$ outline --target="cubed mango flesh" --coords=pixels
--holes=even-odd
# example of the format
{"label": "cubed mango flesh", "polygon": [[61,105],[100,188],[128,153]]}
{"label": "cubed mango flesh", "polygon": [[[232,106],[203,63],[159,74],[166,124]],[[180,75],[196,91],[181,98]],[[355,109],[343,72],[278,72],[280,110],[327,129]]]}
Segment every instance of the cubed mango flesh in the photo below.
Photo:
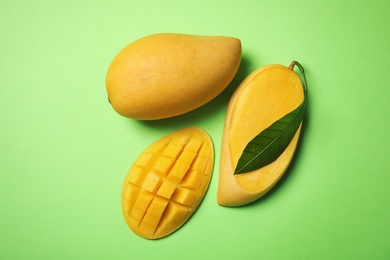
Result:
{"label": "cubed mango flesh", "polygon": [[163,137],[151,145],[142,152],[131,167],[125,179],[122,191],[122,210],[125,221],[132,231],[143,238],[156,239],[169,235],[183,225],[197,209],[205,194],[210,182],[214,160],[214,151],[211,139],[205,131],[197,127],[187,127],[174,132]]}

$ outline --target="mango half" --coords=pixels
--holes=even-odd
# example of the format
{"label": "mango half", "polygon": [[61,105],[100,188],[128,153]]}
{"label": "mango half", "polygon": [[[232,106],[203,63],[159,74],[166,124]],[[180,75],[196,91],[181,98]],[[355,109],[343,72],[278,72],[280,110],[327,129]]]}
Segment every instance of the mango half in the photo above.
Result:
{"label": "mango half", "polygon": [[157,239],[167,236],[179,228],[192,216],[202,200],[208,188],[213,170],[214,152],[211,138],[203,129],[196,127],[187,127],[166,135],[149,146],[140,154],[129,171],[124,182],[122,192],[122,208],[123,216],[128,226],[135,234],[148,239]]}
{"label": "mango half", "polygon": [[205,104],[217,96],[227,87],[234,77],[239,67],[241,59],[241,43],[239,39],[221,36],[201,36],[184,34],[162,33],[147,36],[139,39],[129,44],[116,55],[108,69],[106,77],[106,88],[109,100],[115,111],[126,117],[142,120],[152,120],[173,117],[193,110]]}
{"label": "mango half", "polygon": [[266,66],[256,70],[245,79],[236,90],[232,96],[228,105],[223,133],[221,152],[220,170],[217,200],[218,204],[222,206],[239,206],[247,204],[256,200],[268,192],[279,180],[285,172],[289,165],[296,149],[299,137],[301,126],[298,129],[295,135],[285,150],[274,162],[259,169],[246,173],[234,175],[234,171],[238,161],[246,145],[257,135],[273,123],[299,106],[302,102],[304,98],[304,92],[300,77],[290,68],[280,65],[275,65]]}

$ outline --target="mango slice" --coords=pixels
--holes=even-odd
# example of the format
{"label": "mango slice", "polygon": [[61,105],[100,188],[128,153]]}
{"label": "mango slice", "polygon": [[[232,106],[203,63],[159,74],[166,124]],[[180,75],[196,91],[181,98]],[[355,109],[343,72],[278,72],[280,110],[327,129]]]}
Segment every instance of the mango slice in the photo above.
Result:
{"label": "mango slice", "polygon": [[124,182],[122,193],[122,210],[125,221],[132,231],[143,238],[156,239],[169,235],[180,227],[187,221],[197,208],[202,200],[208,188],[211,178],[214,160],[214,151],[211,139],[205,131],[197,127],[187,127],[167,135],[152,144],[141,153],[130,169]]}
{"label": "mango slice", "polygon": [[223,134],[221,152],[220,170],[217,200],[218,204],[222,206],[239,206],[247,204],[256,200],[262,196],[272,188],[282,176],[288,167],[294,154],[299,137],[301,125],[289,145],[279,157],[276,161],[262,168],[246,173],[234,175],[234,171],[238,161],[245,147],[254,137],[276,121],[296,108],[302,103],[304,96],[302,84],[299,76],[291,69],[281,65],[269,65],[255,71],[246,78],[240,85],[232,96],[227,109]]}
{"label": "mango slice", "polygon": [[220,36],[202,36],[183,34],[163,33],[150,35],[139,39],[129,44],[116,55],[108,69],[106,77],[106,87],[109,100],[115,111],[126,117],[143,120],[153,120],[171,117],[191,111],[207,103],[221,93],[228,85],[234,77],[238,69],[241,59],[241,41],[235,38]]}

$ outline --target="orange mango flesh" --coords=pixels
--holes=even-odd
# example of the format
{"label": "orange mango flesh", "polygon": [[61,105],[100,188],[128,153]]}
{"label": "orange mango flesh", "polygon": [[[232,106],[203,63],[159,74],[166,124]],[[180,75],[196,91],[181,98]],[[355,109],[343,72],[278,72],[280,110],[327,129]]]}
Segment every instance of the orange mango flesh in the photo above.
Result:
{"label": "orange mango flesh", "polygon": [[281,65],[269,65],[255,71],[242,82],[233,95],[229,103],[225,120],[221,151],[220,174],[219,179],[217,200],[219,205],[224,206],[239,206],[247,204],[256,200],[262,196],[273,187],[282,176],[288,167],[294,154],[299,137],[301,126],[290,143],[283,153],[272,163],[259,169],[246,173],[234,175],[234,171],[238,161],[245,147],[254,137],[273,123],[296,108],[302,103],[304,96],[301,79],[293,70]]}
{"label": "orange mango flesh", "polygon": [[122,193],[122,210],[125,221],[132,231],[143,238],[156,239],[169,235],[180,227],[187,221],[197,208],[202,200],[208,188],[212,173],[214,158],[214,154],[212,142],[208,134],[202,129],[195,127],[187,127],[172,133],[158,140],[143,151],[130,169],[124,182]]}

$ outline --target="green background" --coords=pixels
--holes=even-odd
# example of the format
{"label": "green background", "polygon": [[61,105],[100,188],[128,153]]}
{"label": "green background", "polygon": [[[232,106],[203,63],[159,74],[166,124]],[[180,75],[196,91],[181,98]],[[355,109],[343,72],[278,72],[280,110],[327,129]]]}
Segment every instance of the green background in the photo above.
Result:
{"label": "green background", "polygon": [[[196,1],[124,1],[27,1],[1,0],[0,5],[0,228],[0,259],[185,259],[288,259],[390,259],[390,180],[388,162],[390,151],[388,103],[390,98],[390,35],[389,2],[384,0],[364,1],[255,0],[229,1],[202,0]],[[288,65],[295,58],[305,67],[309,88],[309,107],[300,143],[294,161],[285,176],[269,194],[253,204],[238,208],[219,207],[216,202],[221,138],[226,108],[231,95],[240,82],[256,68],[273,63]],[[110,62],[120,49],[135,39],[157,32],[173,32],[206,35],[225,35],[237,37],[242,41],[243,51],[242,64],[236,78],[222,94],[206,105],[183,116],[159,121],[142,122],[121,117],[109,106],[105,89],[105,75]],[[210,187],[201,205],[191,219],[179,230],[166,238],[154,241],[143,239],[131,232],[122,218],[120,199],[122,184],[128,170],[137,156],[151,143],[174,130],[190,125],[199,126],[207,130],[214,142],[216,160]]]}

